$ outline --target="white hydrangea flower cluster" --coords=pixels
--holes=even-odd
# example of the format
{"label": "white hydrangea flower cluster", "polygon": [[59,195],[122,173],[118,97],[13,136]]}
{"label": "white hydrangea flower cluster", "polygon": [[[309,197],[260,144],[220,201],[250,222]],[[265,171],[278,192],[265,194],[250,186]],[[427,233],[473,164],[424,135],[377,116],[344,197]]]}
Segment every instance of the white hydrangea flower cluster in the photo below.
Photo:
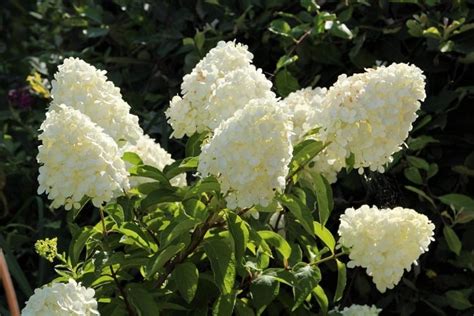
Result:
{"label": "white hydrangea flower cluster", "polygon": [[98,207],[104,202],[111,200],[121,190],[129,188],[128,175],[117,145],[113,139],[81,112],[65,105],[58,105],[54,111],[50,111],[46,114],[46,118],[39,129],[43,131],[38,138],[43,142],[39,147],[39,152],[37,158],[38,162],[43,165],[39,169],[39,183],[38,194],[46,192],[53,201],[52,206],[56,208],[64,204],[67,209],[79,207],[79,203],[84,196],[90,196],[94,205]]}
{"label": "white hydrangea flower cluster", "polygon": [[[170,154],[151,138],[147,135],[144,135],[139,138],[136,144],[127,143],[122,149],[122,152],[133,152],[139,155],[144,164],[152,166],[162,171],[165,166],[172,164],[175,160],[171,158]],[[181,174],[171,179],[171,185],[180,186],[186,186],[187,184],[185,174]],[[131,187],[135,187],[140,184],[152,181],[151,179],[140,177],[130,177],[130,183]]]}
{"label": "white hydrangea flower cluster", "polygon": [[130,107],[123,99],[119,89],[111,82],[107,80],[106,71],[97,69],[93,66],[78,58],[66,58],[54,76],[51,93],[53,98],[50,109],[54,109],[61,104],[65,104],[77,110],[90,117],[92,121],[104,129],[106,133],[112,137],[116,142],[123,140],[134,142],[143,134],[143,130],[139,126],[137,116],[130,114]]}
{"label": "white hydrangea flower cluster", "polygon": [[226,200],[229,208],[249,207],[255,204],[266,206],[271,202],[276,192],[285,189],[285,178],[288,173],[288,165],[292,156],[292,147],[290,139],[292,127],[289,117],[278,104],[276,99],[257,99],[249,102],[243,109],[239,110],[230,118],[219,125],[209,143],[204,145],[199,160],[198,171],[202,176],[215,175],[220,183],[222,191],[227,193]]}
{"label": "white hydrangea flower cluster", "polygon": [[429,245],[433,238],[435,225],[425,216],[413,210],[400,207],[392,209],[380,209],[363,205],[359,209],[349,208],[341,215],[339,231],[340,243],[345,247],[350,248],[350,261],[347,266],[351,268],[358,266],[366,268],[368,275],[372,276],[374,282],[378,290],[382,293],[394,287],[401,279],[405,270],[410,271],[412,264],[416,262],[420,255],[428,250]]}
{"label": "white hydrangea flower cluster", "polygon": [[69,316],[73,315],[78,316],[85,316],[100,315],[97,309],[97,300],[94,298],[95,292],[92,288],[86,288],[71,278],[68,283],[53,283],[44,287],[35,289],[34,294],[30,297],[21,313],[22,316]]}
{"label": "white hydrangea flower cluster", "polygon": [[403,64],[393,64],[387,67],[383,66],[373,69],[369,69],[364,73],[351,76],[341,75],[336,82],[327,92],[322,102],[318,102],[313,108],[323,107],[311,119],[313,125],[321,127],[319,136],[322,141],[331,142],[322,155],[316,159],[314,168],[330,174],[329,178],[334,181],[336,173],[346,165],[345,160],[353,153],[355,158],[354,166],[361,174],[366,166],[373,171],[383,172],[385,164],[392,161],[392,155],[400,149],[409,132],[412,128],[412,124],[417,117],[416,113],[425,97],[425,77],[420,69],[413,65]]}
{"label": "white hydrangea flower cluster", "polygon": [[[138,123],[138,118],[130,113],[130,106],[123,100],[119,89],[106,79],[105,73],[77,58],[66,58],[56,73],[52,91],[53,100],[41,129],[43,131],[39,138],[44,143],[39,147],[38,162],[43,165],[40,168],[38,193],[46,192],[53,201],[52,207],[57,208],[64,204],[66,209],[80,207],[80,201],[85,196],[89,196],[96,207],[108,202],[120,192],[130,188],[127,171],[121,157],[124,151],[134,151],[141,156],[144,162],[161,170],[168,164],[174,162],[170,155],[148,136],[144,134]],[[186,185],[185,174],[172,178],[172,185]],[[148,180],[135,178],[130,181],[133,186]]]}
{"label": "white hydrangea flower cluster", "polygon": [[284,99],[281,102],[282,107],[288,111],[291,117],[293,124],[293,131],[292,142],[295,144],[302,140],[303,136],[312,129],[319,127],[313,121],[313,117],[318,115],[322,108],[321,104],[326,93],[327,93],[327,89],[318,87],[314,88],[309,87],[307,88],[301,89],[291,93]]}
{"label": "white hydrangea flower cluster", "polygon": [[327,179],[329,183],[335,183],[337,180],[337,175],[341,170],[347,166],[345,156],[348,153],[333,143],[329,143],[327,147],[313,159],[312,164],[308,164],[308,169],[316,171],[320,173]]}
{"label": "white hydrangea flower cluster", "polygon": [[181,88],[183,97],[175,96],[171,101],[170,106],[165,113],[174,131],[173,136],[181,139],[184,135],[192,136],[195,132],[199,133],[208,130],[214,130],[220,123],[233,115],[237,110],[243,108],[251,99],[266,98],[271,98],[275,96],[271,90],[272,84],[261,71],[251,64],[253,55],[247,50],[247,46],[233,42],[225,42],[221,41],[197,64],[190,74],[184,76]]}
{"label": "white hydrangea flower cluster", "polygon": [[374,305],[370,306],[366,305],[360,305],[354,304],[341,310],[337,310],[337,308],[335,311],[344,316],[378,316],[382,309],[376,308],[378,307]]}

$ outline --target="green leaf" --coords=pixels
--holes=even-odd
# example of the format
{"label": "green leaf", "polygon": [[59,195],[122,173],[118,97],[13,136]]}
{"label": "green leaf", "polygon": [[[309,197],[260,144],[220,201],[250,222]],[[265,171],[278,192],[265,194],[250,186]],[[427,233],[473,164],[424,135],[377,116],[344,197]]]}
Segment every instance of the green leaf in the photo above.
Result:
{"label": "green leaf", "polygon": [[456,215],[455,222],[457,223],[464,224],[474,220],[474,211],[466,210],[460,212]]}
{"label": "green leaf", "polygon": [[238,316],[255,316],[254,310],[249,306],[249,301],[245,298],[238,298],[235,305],[235,315]]}
{"label": "green leaf", "polygon": [[404,174],[407,179],[416,184],[422,185],[423,184],[423,180],[421,175],[419,171],[420,170],[415,167],[409,167],[405,169],[404,170]]}
{"label": "green leaf", "polygon": [[415,193],[419,195],[418,196],[430,202],[430,203],[433,207],[437,207],[436,206],[432,198],[431,198],[423,191],[419,189],[412,186],[405,186],[406,189]]}
{"label": "green leaf", "polygon": [[250,291],[252,295],[252,304],[256,309],[257,315],[260,315],[271,302],[278,296],[280,285],[278,281],[274,277],[267,275],[261,275],[254,280],[253,280],[250,287]]}
{"label": "green leaf", "polygon": [[187,303],[191,303],[195,295],[198,286],[199,272],[195,265],[190,262],[185,262],[177,266],[173,272],[173,276],[176,281],[176,284],[180,293],[186,301]]}
{"label": "green leaf", "polygon": [[336,243],[335,239],[330,231],[320,223],[315,221],[313,223],[314,230],[314,234],[328,247],[332,254],[334,251]]}
{"label": "green leaf", "polygon": [[232,241],[228,238],[222,238],[214,237],[212,238],[208,238],[204,243],[204,248],[207,256],[211,264],[215,282],[222,294],[228,294],[232,293],[236,272],[235,258],[233,246],[231,246]]}
{"label": "green leaf", "polygon": [[429,179],[436,175],[438,173],[439,169],[438,165],[435,163],[431,163],[427,172],[427,179]]}
{"label": "green leaf", "polygon": [[427,29],[423,30],[422,35],[429,38],[440,39],[441,39],[441,34],[439,30],[435,27],[430,27]]}
{"label": "green leaf", "polygon": [[[168,310],[173,311],[186,312],[189,310],[183,306],[180,305],[175,303],[163,301],[160,301],[158,304],[159,311],[166,311]],[[162,313],[166,315],[168,314],[166,313]],[[157,313],[153,314],[156,315],[156,314]]]}
{"label": "green leaf", "polygon": [[112,298],[109,303],[104,306],[104,307],[100,309],[101,314],[103,315],[118,316],[129,316],[129,315],[127,311],[125,303],[120,299],[118,298]]}
{"label": "green leaf", "polygon": [[138,185],[136,188],[138,191],[139,192],[146,196],[147,195],[156,190],[163,188],[163,185],[158,182],[154,181],[152,182],[147,182],[138,184]]}
{"label": "green leaf", "polygon": [[206,207],[205,203],[204,203],[198,199],[194,198],[194,199],[183,200],[183,205],[185,209],[186,214],[188,214],[192,217],[202,222],[205,220],[208,214],[208,210]]}
{"label": "green leaf", "polygon": [[182,196],[180,196],[175,190],[163,188],[153,191],[141,201],[141,208],[146,209],[149,207],[153,206],[160,203],[171,202],[177,202],[182,200]]}
{"label": "green leaf", "polygon": [[291,37],[290,32],[291,32],[291,28],[289,24],[285,21],[281,19],[279,19],[272,21],[270,24],[269,30],[274,33],[285,37]]}
{"label": "green leaf", "polygon": [[153,297],[153,295],[148,291],[140,284],[129,284],[126,288],[127,296],[129,299],[131,304],[134,308],[138,315],[136,316],[142,316],[155,315],[159,308]]}
{"label": "green leaf", "polygon": [[469,297],[472,291],[472,289],[468,289],[467,291],[465,290],[456,290],[446,291],[445,296],[449,305],[453,308],[457,310],[465,310],[470,308],[474,306],[469,300]]}
{"label": "green leaf", "polygon": [[423,29],[421,25],[418,21],[411,19],[406,22],[406,25],[408,29],[408,32],[411,36],[416,37],[421,37],[423,34]]}
{"label": "green leaf", "polygon": [[283,55],[278,61],[276,66],[276,70],[278,70],[296,62],[298,60],[298,56],[296,55],[295,55],[291,57],[287,55]]}
{"label": "green leaf", "polygon": [[338,301],[342,298],[345,287],[346,287],[347,277],[346,265],[342,262],[336,259],[337,269],[338,273],[337,284],[336,290],[334,296],[334,302]]}
{"label": "green leaf", "polygon": [[136,166],[138,165],[142,165],[144,164],[140,157],[135,153],[131,152],[125,152],[122,157],[123,160],[130,163],[131,164]]}
{"label": "green leaf", "polygon": [[291,287],[294,287],[296,283],[296,279],[294,275],[290,271],[285,268],[269,268],[271,269],[267,269],[263,272],[263,276],[264,275],[270,276],[279,282],[287,285]]}
{"label": "green leaf", "polygon": [[168,179],[160,170],[152,166],[144,165],[137,165],[139,166],[134,166],[130,168],[128,170],[131,176],[150,178],[156,180],[162,184],[169,187],[171,185]]}
{"label": "green leaf", "polygon": [[291,93],[299,89],[300,88],[299,84],[297,80],[288,70],[284,69],[282,69],[276,74],[275,81],[276,90],[281,97],[285,97]]}
{"label": "green leaf", "polygon": [[296,282],[294,290],[295,302],[294,306],[292,307],[292,311],[295,311],[303,302],[307,297],[319,283],[321,279],[321,274],[319,268],[306,264],[303,263],[296,265],[293,272],[296,279]]}
{"label": "green leaf", "polygon": [[196,171],[198,164],[198,157],[189,157],[182,160],[178,160],[173,163],[170,165],[166,166],[163,170],[163,172],[168,179],[171,179],[180,174],[186,172],[192,171]]}
{"label": "green leaf", "polygon": [[105,207],[104,208],[104,212],[110,216],[116,224],[118,226],[120,226],[124,221],[124,212],[122,206],[118,204],[110,204]]}
{"label": "green leaf", "polygon": [[232,212],[227,212],[227,221],[229,230],[232,236],[234,241],[235,255],[237,263],[241,266],[249,238],[249,231],[245,223],[239,216]]}
{"label": "green leaf", "polygon": [[95,5],[91,3],[91,4],[85,6],[85,9],[82,13],[87,17],[95,22],[99,24],[101,24],[103,20],[102,20],[104,12],[103,13],[103,8],[99,5]]}
{"label": "green leaf", "polygon": [[448,226],[444,226],[443,233],[444,236],[448,245],[449,249],[455,253],[459,256],[460,252],[461,252],[462,244],[454,230],[450,227]]}
{"label": "green leaf", "polygon": [[353,12],[354,8],[353,6],[349,6],[348,8],[344,10],[340,13],[338,15],[338,20],[342,22],[346,22],[351,19]]}
{"label": "green leaf", "polygon": [[353,34],[351,30],[343,23],[342,23],[339,21],[334,21],[332,24],[331,28],[329,30],[330,34],[335,35],[333,36],[339,37],[345,39],[351,39],[353,38]]}
{"label": "green leaf", "polygon": [[154,275],[161,269],[163,268],[164,264],[177,254],[179,252],[185,248],[185,243],[180,243],[175,245],[171,245],[161,250],[150,258],[146,267],[147,269],[146,274],[147,278],[150,278]]}
{"label": "green leaf", "polygon": [[315,0],[300,0],[300,5],[308,11],[311,12],[316,12],[320,7],[316,2]]}
{"label": "green leaf", "polygon": [[329,301],[326,294],[325,294],[324,290],[321,286],[317,285],[313,290],[313,293],[318,303],[321,308],[321,312],[323,316],[327,315],[328,313]]}
{"label": "green leaf", "polygon": [[428,161],[427,163],[424,159],[413,156],[406,156],[406,158],[409,164],[414,167],[419,169],[423,169],[426,171],[428,171],[430,167],[429,166]]}
{"label": "green leaf", "polygon": [[120,241],[121,243],[130,245],[134,245],[140,248],[144,249],[148,251],[157,251],[157,245],[150,241],[150,236],[146,233],[136,224],[132,222],[125,222],[118,228],[114,229],[123,235]]}
{"label": "green leaf", "polygon": [[300,170],[308,163],[320,152],[324,149],[326,145],[321,142],[312,139],[308,139],[296,145],[293,150],[293,156],[292,160],[289,165],[290,169],[289,173],[289,177],[291,177],[297,173]]}
{"label": "green leaf", "polygon": [[441,196],[439,198],[441,202],[449,206],[458,211],[468,210],[469,211],[474,211],[474,199],[468,196],[462,194],[458,194],[452,193],[453,194],[449,194]]}
{"label": "green leaf", "polygon": [[236,294],[238,294],[234,291],[231,293],[225,294],[221,294],[217,300],[216,301],[213,308],[212,315],[215,316],[224,316],[233,315],[233,312],[236,301]]}
{"label": "green leaf", "polygon": [[84,30],[83,31],[85,35],[89,38],[103,37],[109,33],[109,29],[108,28],[96,27],[89,27],[88,29]]}
{"label": "green leaf", "polygon": [[455,172],[460,174],[472,177],[474,177],[474,169],[472,169],[462,165],[456,165],[458,166],[453,166],[451,169]]}
{"label": "green leaf", "polygon": [[350,173],[353,169],[355,161],[355,157],[354,153],[350,153],[349,157],[348,157],[345,159],[346,167],[345,166],[347,173]]}
{"label": "green leaf", "polygon": [[184,201],[185,200],[195,197],[196,198],[200,198],[202,193],[211,192],[220,192],[220,185],[214,177],[207,177],[209,178],[202,179],[195,183],[186,193],[184,197]]}
{"label": "green leaf", "polygon": [[309,209],[293,195],[289,194],[285,194],[278,198],[281,203],[298,219],[300,223],[303,227],[309,234],[313,235],[313,217]]}
{"label": "green leaf", "polygon": [[196,133],[191,136],[186,143],[185,152],[186,157],[193,157],[198,156],[201,152],[201,146],[203,141],[208,137],[209,133],[208,132],[205,132],[201,133]]}
{"label": "green leaf", "polygon": [[408,143],[409,149],[415,151],[420,150],[426,147],[428,144],[433,143],[438,143],[440,142],[431,136],[423,135],[416,138],[413,138],[409,139]]}
{"label": "green leaf", "polygon": [[96,233],[98,232],[93,228],[89,227],[83,227],[83,228],[73,235],[73,237],[71,243],[69,247],[69,254],[72,267],[76,266],[79,261],[79,257],[85,246],[90,237]]}
{"label": "green leaf", "polygon": [[316,195],[317,199],[318,210],[320,222],[325,225],[332,211],[333,207],[333,198],[332,189],[329,183],[321,174],[317,173],[313,173],[312,175],[315,186]]}
{"label": "green leaf", "polygon": [[194,35],[194,40],[196,47],[199,51],[202,51],[204,44],[205,40],[205,36],[204,32],[196,32],[195,37]]}
{"label": "green leaf", "polygon": [[265,241],[276,249],[282,256],[285,260],[286,261],[290,257],[291,253],[291,248],[287,241],[280,235],[272,231],[266,230],[264,231],[258,231],[258,233]]}
{"label": "green leaf", "polygon": [[178,222],[173,228],[171,232],[164,238],[164,246],[166,246],[175,240],[175,239],[184,234],[189,234],[190,230],[194,228],[199,222],[195,219],[192,219],[188,218]]}

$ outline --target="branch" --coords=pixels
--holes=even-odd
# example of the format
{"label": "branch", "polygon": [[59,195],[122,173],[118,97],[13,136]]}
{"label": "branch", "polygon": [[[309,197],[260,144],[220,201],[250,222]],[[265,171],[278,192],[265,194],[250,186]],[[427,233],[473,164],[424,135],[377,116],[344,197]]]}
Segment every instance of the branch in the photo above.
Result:
{"label": "branch", "polygon": [[[206,220],[206,221],[195,229],[191,237],[191,242],[188,247],[166,263],[164,267],[165,267],[165,272],[161,274],[156,283],[155,287],[161,287],[168,277],[178,264],[182,263],[186,259],[193,253],[203,240],[205,235],[209,229],[225,225],[226,221],[221,218],[220,220],[213,222],[212,221],[216,213],[212,213]],[[244,214],[251,209],[249,208],[245,208],[237,212],[239,216]]]}
{"label": "branch", "polygon": [[137,315],[136,314],[132,308],[125,291],[121,285],[117,277],[117,275],[113,268],[112,264],[110,267],[112,278],[113,276],[114,281],[116,284],[120,293],[122,296],[127,309],[129,315],[133,316]]}
{"label": "branch", "polygon": [[341,253],[333,254],[332,255],[321,259],[317,261],[311,263],[311,265],[318,265],[324,262],[328,261],[333,260],[345,254],[344,252],[339,252]]}
{"label": "branch", "polygon": [[[111,264],[110,268],[111,274],[118,289],[122,296],[127,309],[129,315],[131,316],[135,316],[136,314],[131,306],[130,301],[129,303],[128,297],[125,291],[121,285],[117,277],[116,273],[113,269],[113,267]],[[102,207],[100,207],[99,210],[101,220],[103,228],[103,233],[104,239],[108,236],[108,231],[106,228],[104,212]],[[106,246],[105,241],[104,241],[104,246],[105,244]]]}
{"label": "branch", "polygon": [[219,222],[212,224],[210,222],[214,216],[212,213],[206,220],[206,221],[195,229],[191,237],[191,242],[188,247],[172,259],[168,261],[165,265],[165,272],[159,277],[155,287],[161,287],[171,273],[177,265],[181,263],[197,248],[204,238],[205,235],[209,229],[222,222]]}

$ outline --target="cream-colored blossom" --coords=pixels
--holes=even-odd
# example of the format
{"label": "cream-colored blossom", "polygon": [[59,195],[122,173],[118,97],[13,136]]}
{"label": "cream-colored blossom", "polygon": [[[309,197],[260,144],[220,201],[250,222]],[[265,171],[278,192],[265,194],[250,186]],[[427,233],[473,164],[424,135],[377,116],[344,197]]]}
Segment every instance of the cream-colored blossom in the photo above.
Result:
{"label": "cream-colored blossom", "polygon": [[313,125],[321,128],[318,136],[322,141],[331,143],[320,156],[316,158],[314,168],[319,171],[330,174],[329,178],[334,182],[336,173],[346,166],[346,158],[354,154],[354,167],[361,172],[367,167],[374,171],[384,172],[384,165],[393,160],[392,155],[399,150],[407,137],[417,116],[416,113],[425,97],[425,77],[420,69],[415,66],[401,63],[370,69],[363,73],[351,76],[341,75],[333,86],[329,88],[323,100],[314,107],[321,107],[320,111],[310,119]]}
{"label": "cream-colored blossom", "polygon": [[420,255],[428,250],[429,245],[433,239],[435,227],[427,217],[413,210],[399,207],[392,209],[380,209],[363,205],[358,209],[348,208],[340,218],[340,225],[339,229],[340,243],[345,247],[350,248],[350,260],[348,267],[360,266],[366,268],[367,272],[372,278],[378,290],[382,293],[394,287],[400,280],[405,270],[410,271],[412,264],[416,262]]}
{"label": "cream-colored blossom", "polygon": [[79,283],[72,279],[67,283],[53,283],[44,287],[35,289],[34,294],[30,297],[21,313],[22,316],[86,316],[99,315],[97,308],[97,302],[94,297],[95,293],[93,289],[84,287]]}
{"label": "cream-colored blossom", "polygon": [[65,104],[77,110],[90,117],[90,119],[101,127],[117,142],[124,140],[131,142],[135,142],[143,133],[138,123],[138,117],[134,115],[130,114],[130,107],[123,99],[119,88],[115,86],[112,82],[107,80],[106,71],[97,69],[93,66],[78,58],[66,58],[54,76],[51,93],[53,98],[51,105],[51,109],[55,109],[61,104]]}
{"label": "cream-colored blossom", "polygon": [[41,124],[39,139],[42,143],[39,147],[37,160],[40,165],[38,179],[39,183],[38,194],[47,192],[49,199],[53,200],[52,207],[56,208],[64,204],[67,210],[73,207],[79,207],[81,199],[86,196],[91,198],[94,205],[98,207],[104,203],[109,201],[123,190],[127,190],[129,186],[125,164],[122,160],[118,146],[110,136],[104,133],[103,129],[92,122],[89,117],[74,109],[65,105],[59,105],[47,112],[45,121]]}
{"label": "cream-colored blossom", "polygon": [[[127,143],[122,149],[123,152],[133,152],[137,154],[142,160],[144,164],[152,166],[163,172],[164,167],[176,161],[170,157],[172,156],[157,143],[147,135],[141,136],[135,144]],[[171,179],[171,184],[178,186],[186,186],[186,181],[185,174],[181,174]],[[133,188],[140,184],[152,181],[152,179],[145,178],[141,177],[130,177],[130,183]]]}
{"label": "cream-colored blossom", "polygon": [[255,204],[266,206],[271,202],[276,192],[285,189],[285,178],[288,173],[288,167],[292,154],[292,147],[290,139],[291,133],[291,122],[288,116],[277,103],[277,99],[271,98],[269,99],[259,99],[250,101],[243,109],[239,110],[230,118],[219,125],[209,143],[204,145],[199,159],[198,172],[203,176],[212,175],[216,176],[221,185],[222,192],[226,193],[226,200],[229,208],[243,207],[249,207]]}
{"label": "cream-colored blossom", "polygon": [[280,102],[282,106],[289,114],[293,123],[293,131],[292,142],[295,144],[302,140],[303,136],[312,129],[319,127],[312,121],[313,117],[318,115],[321,110],[321,106],[324,96],[327,92],[327,88],[313,88],[309,87],[307,88],[301,89],[291,93],[284,99]]}
{"label": "cream-colored blossom", "polygon": [[275,97],[271,90],[272,84],[264,75],[261,70],[251,64],[252,54],[247,50],[247,46],[230,42],[221,41],[197,64],[190,74],[184,76],[181,88],[182,96],[175,96],[171,101],[170,106],[165,113],[174,131],[172,136],[180,138],[186,135],[190,136],[196,132],[202,132],[208,130],[214,130],[220,123],[233,115],[237,110],[243,108],[251,99]]}
{"label": "cream-colored blossom", "polygon": [[341,310],[337,310],[335,311],[344,316],[378,316],[382,309],[378,308],[374,305],[370,306],[366,305],[360,305],[354,304]]}

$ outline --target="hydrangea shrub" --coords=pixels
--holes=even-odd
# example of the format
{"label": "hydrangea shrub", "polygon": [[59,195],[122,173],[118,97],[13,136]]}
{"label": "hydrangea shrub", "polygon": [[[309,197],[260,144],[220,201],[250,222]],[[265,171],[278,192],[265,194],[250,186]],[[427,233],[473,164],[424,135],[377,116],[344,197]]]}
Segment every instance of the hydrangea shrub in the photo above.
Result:
{"label": "hydrangea shrub", "polygon": [[363,267],[380,292],[388,291],[399,283],[405,270],[410,270],[433,239],[434,225],[422,212],[404,208],[380,209],[366,205],[349,209],[338,219],[331,215],[334,204],[330,182],[336,182],[339,170],[354,168],[382,172],[408,136],[424,93],[424,75],[416,66],[403,64],[381,66],[350,77],[342,75],[330,89],[308,87],[281,99],[273,93],[271,81],[252,65],[252,55],[245,45],[220,41],[183,80],[182,95],[172,98],[167,116],[177,138],[186,137],[187,158],[175,160],[141,129],[116,87],[107,81],[106,74],[80,60],[67,58],[56,74],[52,93],[53,101],[42,128],[40,152],[40,192],[46,192],[56,208],[63,205],[76,215],[90,199],[100,215],[100,221],[93,226],[79,226],[70,222],[73,238],[67,253],[43,242],[40,253],[56,261],[58,277],[52,284],[37,290],[22,312],[27,316],[33,310],[52,315],[63,315],[65,311],[77,315],[152,315],[161,313],[168,315],[259,315],[264,312],[309,314],[376,315],[381,311],[377,306],[348,305],[341,301],[346,285],[346,268]]}

